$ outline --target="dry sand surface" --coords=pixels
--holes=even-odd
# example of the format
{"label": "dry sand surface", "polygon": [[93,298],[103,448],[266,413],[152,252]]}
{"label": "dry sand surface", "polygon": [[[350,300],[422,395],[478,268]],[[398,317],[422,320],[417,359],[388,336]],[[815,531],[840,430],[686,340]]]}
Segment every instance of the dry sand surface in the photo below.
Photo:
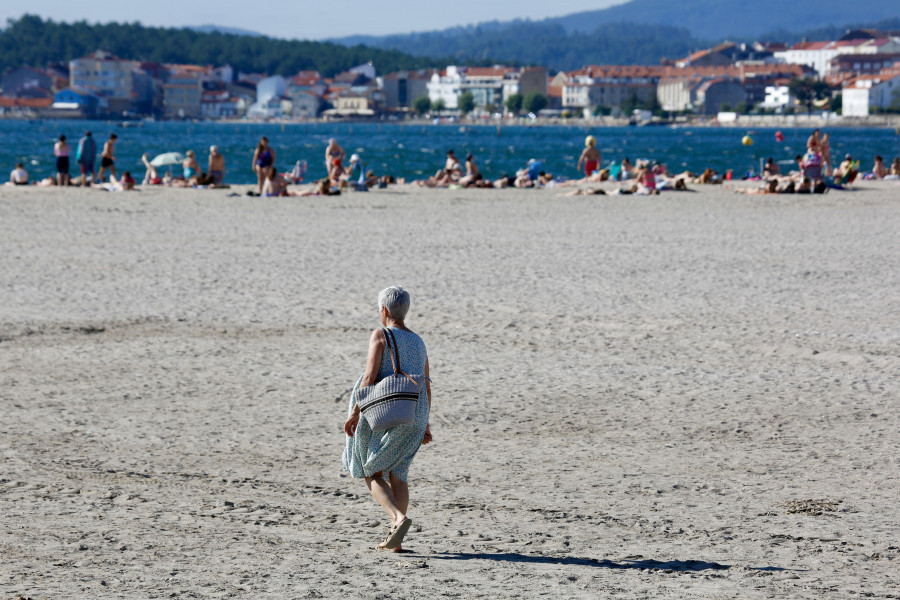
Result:
{"label": "dry sand surface", "polygon": [[[447,191],[400,188],[328,198],[249,198],[222,191],[150,190],[134,193],[0,188],[0,598],[599,598],[900,598],[900,185],[864,183],[852,192],[812,196],[741,196],[716,187],[655,197],[562,197],[558,190]],[[376,293],[394,282],[408,286],[414,298],[408,322],[428,343],[434,381],[433,444],[422,449],[410,470],[413,527],[400,555],[373,549],[387,532],[387,519],[360,481],[340,473],[347,392],[363,368],[368,334],[377,324]]]}

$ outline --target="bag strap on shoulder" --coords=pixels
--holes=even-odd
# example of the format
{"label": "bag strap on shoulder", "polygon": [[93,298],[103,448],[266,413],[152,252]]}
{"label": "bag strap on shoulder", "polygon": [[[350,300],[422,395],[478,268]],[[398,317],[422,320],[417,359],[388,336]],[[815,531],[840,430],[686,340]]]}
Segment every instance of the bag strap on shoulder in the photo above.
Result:
{"label": "bag strap on shoulder", "polygon": [[[395,376],[400,370],[400,364],[398,348],[392,332],[389,329],[383,328],[381,330],[385,340],[386,347],[389,352]],[[391,342],[393,339],[393,345]]]}
{"label": "bag strap on shoulder", "polygon": [[401,374],[413,383],[418,385],[418,382],[400,368],[399,349],[394,334],[390,329],[382,328],[382,332],[384,336],[388,351],[392,353],[390,354],[395,376]]}

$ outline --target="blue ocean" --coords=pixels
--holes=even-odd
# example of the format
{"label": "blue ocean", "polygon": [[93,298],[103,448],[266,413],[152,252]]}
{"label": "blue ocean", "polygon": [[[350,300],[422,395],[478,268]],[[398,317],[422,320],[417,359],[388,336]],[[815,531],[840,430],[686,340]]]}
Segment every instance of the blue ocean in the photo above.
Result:
{"label": "blue ocean", "polygon": [[[119,137],[116,151],[118,172],[129,170],[139,181],[145,172],[140,156],[147,152],[151,158],[163,152],[195,150],[201,167],[205,170],[209,145],[217,145],[227,160],[226,182],[241,184],[256,182],[250,165],[258,138],[265,134],[276,152],[276,167],[288,172],[298,160],[308,163],[307,181],[325,176],[324,151],[329,138],[335,137],[348,154],[359,153],[367,168],[379,175],[387,174],[412,180],[426,177],[442,167],[446,150],[452,148],[461,160],[470,152],[487,178],[513,173],[533,158],[543,161],[543,170],[560,176],[579,177],[575,167],[587,134],[596,136],[605,167],[610,161],[650,159],[667,165],[671,173],[687,170],[698,172],[708,167],[721,172],[732,169],[736,177],[760,166],[760,160],[771,156],[789,167],[795,154],[802,153],[811,128],[781,128],[785,141],[776,142],[774,129],[643,127],[592,128],[581,126],[431,124],[379,123],[323,123],[301,124],[157,122],[39,121],[0,120],[0,164],[4,180],[17,162],[24,162],[33,180],[55,173],[54,142],[64,133],[73,147],[86,130],[91,130],[99,148],[113,131]],[[860,128],[829,128],[833,159],[838,162],[847,152],[860,159],[864,169],[870,168],[875,154],[881,154],[888,162],[900,153],[900,136],[892,129]],[[741,138],[749,133],[753,140],[753,146],[742,145]],[[77,175],[77,166],[73,165],[72,174]]]}

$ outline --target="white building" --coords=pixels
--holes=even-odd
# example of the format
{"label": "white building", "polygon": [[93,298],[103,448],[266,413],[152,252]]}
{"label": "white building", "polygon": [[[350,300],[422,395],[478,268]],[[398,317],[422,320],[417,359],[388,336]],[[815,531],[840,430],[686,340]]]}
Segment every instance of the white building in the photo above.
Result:
{"label": "white building", "polygon": [[774,55],[777,60],[789,64],[805,65],[814,69],[820,77],[826,76],[830,69],[830,63],[836,56],[844,54],[886,54],[900,52],[900,43],[896,40],[888,38],[865,39],[830,41],[806,42],[799,43],[784,51],[775,52]]}
{"label": "white building", "polygon": [[433,104],[442,100],[446,109],[454,109],[458,108],[458,98],[461,92],[464,75],[467,69],[466,67],[449,66],[442,72],[434,73],[430,81],[427,85],[428,93],[429,98]]}
{"label": "white building", "polygon": [[760,104],[761,108],[773,110],[783,109],[794,104],[794,98],[791,96],[789,87],[786,85],[771,85],[765,87],[765,100]]}
{"label": "white building", "polygon": [[287,84],[285,79],[280,76],[274,76],[261,80],[257,85],[257,93],[256,102],[247,109],[247,116],[251,118],[280,118],[284,116],[280,100],[286,97]]}
{"label": "white building", "polygon": [[846,117],[868,117],[873,109],[886,109],[894,103],[900,103],[900,69],[895,67],[874,75],[863,75],[848,81],[843,89],[842,96],[842,115]]}

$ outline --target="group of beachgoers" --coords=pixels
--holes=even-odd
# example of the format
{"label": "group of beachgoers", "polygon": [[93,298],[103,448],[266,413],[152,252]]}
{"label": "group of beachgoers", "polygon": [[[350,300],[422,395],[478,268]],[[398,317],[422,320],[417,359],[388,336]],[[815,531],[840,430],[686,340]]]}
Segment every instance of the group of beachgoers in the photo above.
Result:
{"label": "group of beachgoers", "polygon": [[393,183],[405,183],[404,178],[396,178],[390,175],[376,176],[372,170],[367,170],[358,153],[352,154],[347,165],[343,164],[347,154],[334,137],[330,138],[325,150],[325,162],[326,176],[299,190],[291,189],[290,186],[304,183],[307,167],[306,161],[297,161],[290,172],[279,172],[275,165],[276,152],[269,144],[267,137],[262,136],[253,155],[252,167],[257,176],[257,189],[247,191],[249,196],[320,196],[339,195],[344,190],[351,188],[357,191],[367,191],[373,187],[384,188]]}
{"label": "group of beachgoers", "polygon": [[[306,161],[297,161],[290,172],[279,172],[275,165],[276,153],[266,137],[262,136],[252,156],[252,169],[257,176],[257,191],[249,190],[247,195],[262,196],[291,196],[336,195],[350,186],[359,191],[405,181],[391,176],[376,177],[371,170],[366,171],[358,153],[352,155],[348,165],[344,166],[345,153],[333,137],[329,142],[324,155],[327,176],[300,190],[291,190],[289,186],[303,183],[306,172]],[[87,131],[73,151],[63,134],[53,146],[57,174],[32,183],[23,163],[17,163],[11,174],[7,185],[66,186],[85,186],[108,191],[134,191],[138,183],[129,171],[117,175],[115,155],[117,136],[114,132],[104,144],[100,157],[100,171],[95,173],[97,147],[91,132]],[[201,169],[194,151],[189,150],[182,156],[177,153],[168,153],[158,164],[145,153],[141,158],[146,171],[141,185],[194,188],[229,188],[225,181],[225,157],[214,144],[209,150],[207,170]],[[70,158],[73,154],[81,173],[73,178],[70,174]],[[171,167],[179,165],[182,172],[173,174]],[[165,173],[160,172],[164,166],[170,167]]]}
{"label": "group of beachgoers", "polygon": [[[497,188],[578,187],[569,194],[658,194],[664,190],[685,191],[688,184],[716,184],[730,179],[731,173],[721,174],[709,168],[700,173],[685,172],[670,174],[664,165],[648,160],[639,160],[633,164],[628,157],[601,168],[601,156],[595,136],[589,135],[575,168],[585,176],[579,179],[557,177],[543,169],[543,161],[532,158],[521,170],[490,180],[480,171],[471,152],[462,163],[452,149],[447,151],[444,165],[432,176],[415,182],[418,186],[433,188]],[[345,166],[346,153],[334,137],[328,141],[324,156],[326,176],[300,189],[290,188],[304,183],[307,167],[305,161],[297,161],[291,171],[281,173],[276,167],[276,154],[267,137],[262,135],[253,154],[251,167],[257,177],[256,189],[246,192],[252,196],[303,196],[336,195],[347,189],[361,191],[406,181],[389,175],[379,177],[366,168],[359,154],[353,153]],[[832,167],[829,135],[816,129],[807,140],[807,153],[795,157],[797,169],[784,174],[772,157],[768,159],[761,174],[749,173],[743,178],[761,181],[759,188],[738,188],[737,192],[754,194],[823,192],[828,189],[841,189],[860,177],[860,163],[848,154],[838,166]],[[95,173],[97,145],[88,130],[75,147],[73,155],[81,173],[73,179],[70,175],[70,157],[73,153],[64,135],[53,145],[57,174],[34,183],[41,187],[79,185],[110,191],[136,190],[137,182],[129,170],[117,176],[115,155],[117,134],[110,134],[101,151],[99,172]],[[195,188],[225,188],[225,157],[214,144],[209,150],[207,169],[203,172],[192,149],[182,156],[174,153],[156,167],[146,153],[141,157],[146,171],[141,185]],[[881,156],[876,156],[872,170],[861,175],[864,179],[900,179],[900,156],[887,166]],[[32,183],[23,163],[17,163],[6,185],[27,185]],[[583,185],[610,181],[621,182],[621,186],[610,191]],[[181,172],[173,175],[171,168],[180,162]],[[165,173],[160,172],[161,166],[171,167]]]}
{"label": "group of beachgoers", "polygon": [[[104,144],[100,156],[100,170],[95,172],[97,147],[91,131],[87,131],[75,147],[74,158],[81,174],[73,178],[70,173],[70,161],[73,151],[65,135],[61,135],[53,147],[53,153],[56,159],[56,175],[33,182],[38,187],[65,186],[82,186],[109,191],[128,191],[136,189],[137,182],[129,170],[124,171],[120,177],[117,173],[115,152],[118,136],[113,132]],[[193,150],[188,150],[180,161],[183,173],[175,176],[170,171],[160,175],[158,168],[149,161],[146,153],[141,157],[146,170],[142,185],[163,185],[173,187],[224,187],[225,159],[216,146],[210,146],[208,171],[202,173]],[[28,185],[32,183],[23,163],[17,163],[10,175],[9,185]]]}
{"label": "group of beachgoers", "polygon": [[530,159],[524,168],[516,172],[514,176],[505,173],[493,181],[485,178],[476,165],[473,154],[468,153],[465,158],[465,172],[453,149],[446,151],[446,160],[444,166],[433,175],[426,179],[414,181],[418,186],[434,188],[440,187],[457,188],[505,188],[509,187],[522,188],[540,187],[554,184],[555,180],[554,175],[545,172],[542,168],[542,161],[535,159]]}
{"label": "group of beachgoers", "polygon": [[761,177],[755,178],[760,181],[760,186],[753,188],[736,188],[735,192],[749,194],[822,193],[830,189],[844,189],[858,178],[870,180],[900,180],[900,157],[895,157],[890,167],[885,164],[882,156],[876,154],[872,170],[860,173],[860,161],[848,153],[837,166],[832,165],[831,148],[829,134],[815,129],[808,139],[806,154],[794,156],[796,169],[784,174],[771,156],[766,162]]}

